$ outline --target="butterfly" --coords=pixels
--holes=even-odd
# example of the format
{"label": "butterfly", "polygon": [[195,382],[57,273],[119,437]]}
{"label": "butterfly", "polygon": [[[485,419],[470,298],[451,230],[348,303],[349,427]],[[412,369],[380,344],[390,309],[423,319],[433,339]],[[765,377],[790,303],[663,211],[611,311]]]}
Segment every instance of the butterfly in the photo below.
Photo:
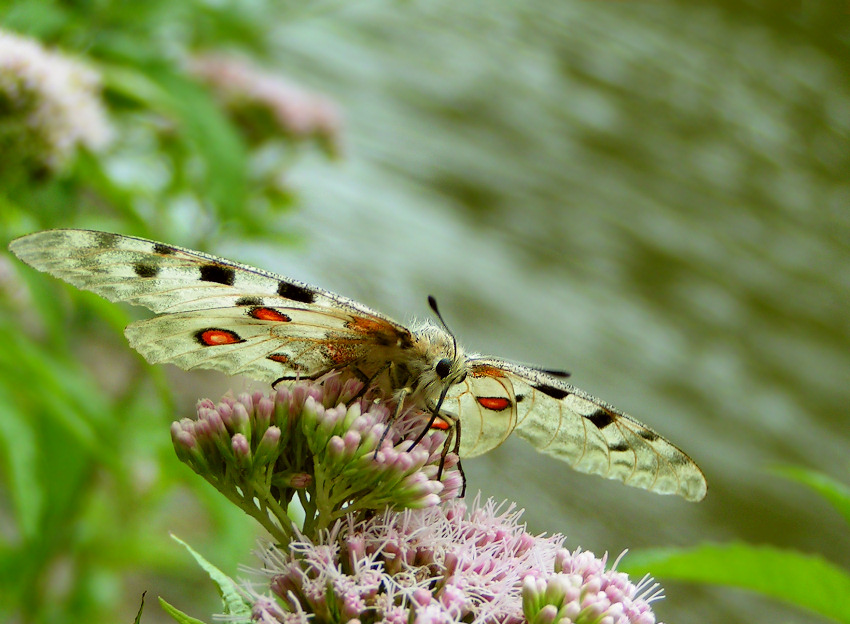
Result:
{"label": "butterfly", "polygon": [[[409,328],[355,301],[308,284],[208,254],[140,238],[96,231],[67,229],[37,232],[14,240],[9,247],[24,263],[108,299],[147,307],[158,315],[131,324],[124,330],[130,345],[152,363],[171,363],[188,370],[199,368],[241,374],[275,384],[298,379],[314,379],[333,371],[350,371],[365,380],[379,380],[402,404],[419,407],[448,428],[456,428],[459,457],[474,457],[498,447],[512,432],[528,441],[538,450],[564,461],[576,470],[613,479],[660,494],[676,494],[690,501],[700,501],[708,491],[704,474],[686,454],[644,424],[564,381],[565,373],[531,367],[463,351],[447,328],[427,321]],[[442,323],[433,298],[430,305]]]}

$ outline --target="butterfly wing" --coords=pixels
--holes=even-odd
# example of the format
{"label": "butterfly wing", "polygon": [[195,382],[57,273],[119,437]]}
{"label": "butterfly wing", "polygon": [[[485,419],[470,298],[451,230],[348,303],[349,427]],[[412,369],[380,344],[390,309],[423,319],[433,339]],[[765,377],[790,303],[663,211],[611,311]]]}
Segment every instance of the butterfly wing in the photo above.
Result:
{"label": "butterfly wing", "polygon": [[153,363],[168,362],[186,369],[208,368],[268,381],[297,376],[314,377],[330,370],[357,365],[367,374],[412,342],[409,330],[361,304],[325,290],[266,271],[196,251],[135,237],[87,230],[48,230],[19,238],[10,244],[10,250],[31,266],[113,301],[121,301],[150,308],[160,316],[130,324],[125,332],[132,346]]}
{"label": "butterfly wing", "polygon": [[677,494],[691,501],[699,501],[706,495],[707,486],[703,473],[686,454],[646,426],[602,401],[542,371],[495,359],[476,358],[470,360],[470,370],[465,381],[451,388],[444,403],[445,410],[456,415],[461,425],[461,457],[475,456],[498,446],[512,432],[531,443],[536,449],[565,461],[578,471],[618,480],[626,484],[662,494]]}

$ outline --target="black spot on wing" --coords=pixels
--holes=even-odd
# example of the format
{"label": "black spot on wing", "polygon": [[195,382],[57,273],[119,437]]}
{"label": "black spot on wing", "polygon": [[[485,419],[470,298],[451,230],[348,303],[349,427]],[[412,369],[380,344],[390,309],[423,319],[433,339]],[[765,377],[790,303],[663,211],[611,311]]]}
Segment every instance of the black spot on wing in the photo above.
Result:
{"label": "black spot on wing", "polygon": [[571,376],[570,372],[562,370],[551,369],[541,368],[537,368],[539,371],[554,377],[561,378],[567,378]]}
{"label": "black spot on wing", "polygon": [[145,278],[151,278],[156,276],[159,272],[159,267],[153,264],[144,262],[136,262],[133,267],[134,271],[138,277]]}
{"label": "black spot on wing", "polygon": [[523,394],[517,394],[516,396],[515,394],[515,399],[516,403],[520,403],[521,402],[525,399],[525,395]]}
{"label": "black spot on wing", "polygon": [[278,285],[278,293],[280,296],[291,300],[309,304],[315,302],[315,293],[307,288],[294,284],[282,281]]}
{"label": "black spot on wing", "polygon": [[605,410],[598,410],[584,417],[591,421],[597,428],[602,429],[613,423],[614,419],[611,413]]}
{"label": "black spot on wing", "polygon": [[170,255],[174,254],[176,250],[173,248],[161,243],[154,243],[154,253],[161,255]]}
{"label": "black spot on wing", "polygon": [[571,393],[568,391],[545,384],[534,385],[533,388],[553,398],[558,399],[563,399]]}
{"label": "black spot on wing", "polygon": [[235,303],[236,306],[263,306],[263,300],[259,297],[245,296],[239,298]]}
{"label": "black spot on wing", "polygon": [[630,445],[624,441],[620,441],[609,445],[609,450],[615,452],[622,452],[627,451],[631,449]]}
{"label": "black spot on wing", "polygon": [[683,454],[679,453],[674,455],[667,460],[674,465],[684,466],[693,462]]}
{"label": "black spot on wing", "polygon": [[118,242],[119,237],[115,234],[106,232],[95,232],[95,238],[97,246],[103,249],[108,249],[116,247]]}
{"label": "black spot on wing", "polygon": [[641,428],[643,429],[638,430],[638,435],[642,438],[646,440],[651,442],[659,439],[660,436],[654,432],[645,428]]}
{"label": "black spot on wing", "polygon": [[[275,380],[271,385],[274,389],[279,383],[297,381],[307,379],[315,379],[328,371],[323,371],[316,375],[312,376],[307,376],[299,372],[295,374],[285,375]],[[300,371],[304,370],[304,367],[296,362],[287,363],[287,367],[296,371]]]}
{"label": "black spot on wing", "polygon": [[217,283],[232,286],[235,280],[235,271],[233,268],[217,264],[209,264],[200,266],[201,281]]}

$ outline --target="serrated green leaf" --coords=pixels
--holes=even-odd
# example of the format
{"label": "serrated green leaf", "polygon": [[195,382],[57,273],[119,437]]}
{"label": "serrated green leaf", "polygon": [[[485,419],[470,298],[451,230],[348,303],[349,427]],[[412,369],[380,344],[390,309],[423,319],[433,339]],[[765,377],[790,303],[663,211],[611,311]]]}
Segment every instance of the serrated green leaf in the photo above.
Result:
{"label": "serrated green leaf", "polygon": [[250,607],[243,598],[235,582],[179,538],[172,534],[171,537],[187,549],[197,562],[208,574],[218,587],[224,604],[224,613],[231,616],[237,616],[233,620],[239,622],[238,617],[244,617],[246,621],[250,620],[251,611]]}
{"label": "serrated green leaf", "polygon": [[756,546],[740,543],[721,545],[706,545],[689,550],[653,549],[631,554],[619,568],[628,573],[637,576],[648,573],[662,578],[735,587],[750,590],[786,603],[801,607],[835,621],[850,624],[850,573],[818,556],[767,546]]}
{"label": "serrated green leaf", "polygon": [[846,521],[850,525],[850,487],[820,472],[796,466],[777,466],[771,472],[808,486],[833,505]]}
{"label": "serrated green leaf", "polygon": [[207,624],[201,620],[192,617],[184,613],[171,605],[161,597],[158,598],[161,607],[167,613],[176,621],[180,624]]}

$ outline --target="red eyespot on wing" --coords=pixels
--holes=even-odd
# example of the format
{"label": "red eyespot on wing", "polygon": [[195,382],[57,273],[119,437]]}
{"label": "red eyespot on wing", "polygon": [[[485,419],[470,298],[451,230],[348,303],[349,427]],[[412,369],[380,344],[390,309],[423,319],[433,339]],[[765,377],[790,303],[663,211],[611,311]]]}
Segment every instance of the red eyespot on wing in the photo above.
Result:
{"label": "red eyespot on wing", "polygon": [[442,418],[437,417],[432,424],[430,428],[443,431],[450,429],[450,424]]}
{"label": "red eyespot on wing", "polygon": [[289,364],[289,357],[282,353],[276,353],[268,356],[267,355],[267,359],[280,363],[285,364]]}
{"label": "red eyespot on wing", "polygon": [[292,320],[289,316],[271,308],[263,307],[256,307],[249,310],[249,315],[254,318],[260,320],[282,322],[289,322]]}
{"label": "red eyespot on wing", "polygon": [[486,409],[494,411],[501,411],[511,407],[511,402],[508,398],[502,397],[477,397],[477,401]]}
{"label": "red eyespot on wing", "polygon": [[240,343],[245,341],[237,334],[230,330],[214,328],[202,330],[195,334],[196,339],[202,346],[216,346]]}

